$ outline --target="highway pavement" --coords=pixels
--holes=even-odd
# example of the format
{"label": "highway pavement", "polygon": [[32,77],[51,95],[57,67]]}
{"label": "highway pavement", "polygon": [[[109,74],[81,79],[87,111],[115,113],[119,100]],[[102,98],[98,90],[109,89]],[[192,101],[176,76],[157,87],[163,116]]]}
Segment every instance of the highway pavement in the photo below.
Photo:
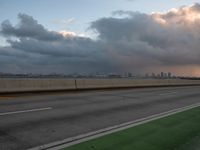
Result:
{"label": "highway pavement", "polygon": [[164,112],[175,109],[198,103],[200,102],[200,86],[187,86],[185,87],[170,87],[150,88],[128,89],[100,91],[93,91],[69,93],[35,94],[27,95],[27,94],[0,96],[0,150],[23,150],[61,140],[82,134],[91,132],[105,128],[135,120]]}

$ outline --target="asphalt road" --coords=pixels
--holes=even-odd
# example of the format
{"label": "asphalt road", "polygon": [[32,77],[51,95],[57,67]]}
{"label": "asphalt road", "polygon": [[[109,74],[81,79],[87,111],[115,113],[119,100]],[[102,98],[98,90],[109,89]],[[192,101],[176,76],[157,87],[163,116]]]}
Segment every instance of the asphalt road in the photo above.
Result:
{"label": "asphalt road", "polygon": [[200,102],[200,86],[196,86],[192,87],[181,87],[149,88],[103,91],[96,91],[77,93],[58,93],[42,95],[35,95],[5,96],[0,97],[0,150],[22,150],[33,147],[38,146],[71,137],[119,124],[135,120],[155,114],[186,106]]}

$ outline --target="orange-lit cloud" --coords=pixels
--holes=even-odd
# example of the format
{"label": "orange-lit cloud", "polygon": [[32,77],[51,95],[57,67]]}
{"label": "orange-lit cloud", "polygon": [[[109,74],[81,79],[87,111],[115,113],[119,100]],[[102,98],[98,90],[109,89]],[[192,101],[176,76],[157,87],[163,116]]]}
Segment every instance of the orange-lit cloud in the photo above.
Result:
{"label": "orange-lit cloud", "polygon": [[65,37],[69,37],[76,36],[78,35],[74,32],[62,30],[63,31],[61,31],[58,33]]}
{"label": "orange-lit cloud", "polygon": [[159,23],[166,25],[191,25],[197,23],[195,22],[200,22],[200,5],[198,4],[194,4],[190,6],[184,6],[180,8],[174,8],[170,9],[167,13],[153,13],[152,15],[153,19]]}
{"label": "orange-lit cloud", "polygon": [[62,36],[66,38],[71,37],[86,37],[88,36],[83,33],[78,33],[70,31],[63,30],[58,32],[58,33],[62,35]]}

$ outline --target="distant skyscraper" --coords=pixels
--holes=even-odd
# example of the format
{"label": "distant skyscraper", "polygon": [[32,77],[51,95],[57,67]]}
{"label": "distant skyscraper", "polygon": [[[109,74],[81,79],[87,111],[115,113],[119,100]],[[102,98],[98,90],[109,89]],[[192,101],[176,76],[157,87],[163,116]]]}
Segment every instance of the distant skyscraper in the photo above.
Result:
{"label": "distant skyscraper", "polygon": [[160,72],[162,73],[160,74],[161,78],[164,78],[164,72]]}
{"label": "distant skyscraper", "polygon": [[168,72],[168,78],[171,78],[172,75],[171,72]]}
{"label": "distant skyscraper", "polygon": [[165,73],[164,74],[164,78],[167,78],[167,75],[169,74]]}
{"label": "distant skyscraper", "polygon": [[128,75],[128,77],[132,77],[132,73],[129,72]]}

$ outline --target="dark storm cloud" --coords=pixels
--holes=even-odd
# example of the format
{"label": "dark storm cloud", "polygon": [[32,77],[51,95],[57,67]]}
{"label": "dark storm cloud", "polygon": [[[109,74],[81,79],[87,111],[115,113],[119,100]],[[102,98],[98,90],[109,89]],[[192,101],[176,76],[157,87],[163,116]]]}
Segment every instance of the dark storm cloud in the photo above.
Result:
{"label": "dark storm cloud", "polygon": [[[199,41],[200,37],[198,33],[199,33],[200,18],[197,17],[200,15],[199,4],[195,4],[195,6],[179,8],[181,9],[172,10],[165,14],[155,14],[149,15],[136,12],[136,13],[128,11],[118,11],[113,13],[116,15],[120,15],[121,18],[103,18],[92,23],[91,27],[99,33],[99,39],[107,41],[108,43],[112,43],[113,48],[122,55],[128,54],[130,56],[130,60],[134,56],[142,57],[145,60],[151,58],[161,64],[165,65],[169,65],[200,64],[200,59],[198,59],[200,55],[199,46],[200,46]],[[192,18],[190,17],[194,17],[194,20],[186,20]],[[125,15],[129,15],[125,17],[121,17]],[[146,63],[149,64],[148,60]],[[141,60],[142,64],[144,62]]]}
{"label": "dark storm cloud", "polygon": [[[12,66],[7,64],[15,64],[14,72],[17,68],[20,71],[30,72],[34,71],[39,72],[63,72],[61,73],[70,72],[92,72],[96,70],[102,71],[108,71],[110,68],[112,71],[111,65],[114,69],[116,65],[109,60],[111,60],[105,51],[104,47],[102,46],[101,42],[92,40],[92,39],[85,37],[73,36],[69,31],[69,36],[63,35],[57,32],[49,31],[43,26],[37,23],[37,21],[30,16],[23,14],[19,14],[19,19],[20,21],[18,25],[14,26],[8,21],[4,21],[1,26],[1,34],[7,38],[7,42],[11,46],[0,47],[0,53],[1,71],[5,70],[8,71],[9,66],[11,71],[13,71]],[[108,68],[104,67],[108,64]]]}
{"label": "dark storm cloud", "polygon": [[58,32],[48,30],[34,19],[30,16],[23,14],[19,14],[19,24],[14,26],[8,21],[4,21],[1,26],[1,34],[6,37],[10,46],[4,47],[0,47],[0,61],[2,65],[1,70],[11,70],[14,65],[14,70],[32,72],[89,72],[120,72],[131,71],[140,72],[144,71],[148,68],[173,67],[188,65],[200,65],[200,41],[199,43],[200,35],[200,4],[195,4],[194,6],[182,7],[178,9],[173,9],[166,13],[143,14],[138,12],[124,11],[117,11],[113,13],[114,17],[102,18],[91,23],[90,29],[96,32],[98,36],[96,40],[90,38],[77,36],[69,32],[69,37],[66,31],[64,35]]}
{"label": "dark storm cloud", "polygon": [[25,14],[19,14],[18,17],[20,21],[20,23],[16,26],[14,27],[9,21],[9,20],[4,21],[1,25],[2,29],[1,33],[5,35],[6,36],[26,37],[29,37],[40,40],[48,40],[46,41],[58,40],[62,39],[62,36],[55,32],[46,30],[41,24],[37,24],[39,23],[32,17]]}
{"label": "dark storm cloud", "polygon": [[86,38],[81,38],[77,37],[72,39],[71,38],[67,38],[64,40],[50,42],[44,41],[39,41],[34,39],[20,38],[19,41],[15,41],[9,40],[8,41],[12,47],[12,48],[29,53],[34,53],[44,55],[46,55],[58,57],[85,57],[91,54],[90,52],[91,52],[96,48],[94,44],[91,40]]}

